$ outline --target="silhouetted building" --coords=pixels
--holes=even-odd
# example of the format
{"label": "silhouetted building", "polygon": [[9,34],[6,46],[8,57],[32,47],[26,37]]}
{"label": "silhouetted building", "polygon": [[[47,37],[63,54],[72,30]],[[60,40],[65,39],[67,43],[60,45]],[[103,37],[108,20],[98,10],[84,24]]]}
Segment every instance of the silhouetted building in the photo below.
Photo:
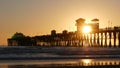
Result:
{"label": "silhouetted building", "polygon": [[64,33],[64,35],[68,33],[67,29],[66,31],[65,29],[62,33],[63,35]]}
{"label": "silhouetted building", "polygon": [[82,33],[82,29],[85,24],[85,19],[81,18],[80,18],[76,20],[77,31],[78,33]]}
{"label": "silhouetted building", "polygon": [[11,46],[32,46],[33,44],[32,38],[28,36],[26,36],[21,33],[16,32],[12,37],[13,38],[9,38],[8,41],[8,45]]}
{"label": "silhouetted building", "polygon": [[51,33],[52,36],[56,35],[56,30],[52,30]]}
{"label": "silhouetted building", "polygon": [[92,32],[98,32],[99,30],[99,19],[95,19],[91,20],[93,22],[91,23],[85,23],[85,19],[81,18],[80,18],[76,20],[77,31],[78,33],[82,33],[83,27],[86,26],[90,26],[92,30]]}

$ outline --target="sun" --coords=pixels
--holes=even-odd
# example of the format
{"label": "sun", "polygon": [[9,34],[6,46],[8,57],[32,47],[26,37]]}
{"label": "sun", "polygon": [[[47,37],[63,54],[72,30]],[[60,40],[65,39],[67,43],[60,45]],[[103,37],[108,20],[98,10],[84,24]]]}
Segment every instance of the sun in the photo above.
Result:
{"label": "sun", "polygon": [[90,26],[83,26],[82,32],[84,33],[88,33],[92,31],[90,30],[92,30]]}

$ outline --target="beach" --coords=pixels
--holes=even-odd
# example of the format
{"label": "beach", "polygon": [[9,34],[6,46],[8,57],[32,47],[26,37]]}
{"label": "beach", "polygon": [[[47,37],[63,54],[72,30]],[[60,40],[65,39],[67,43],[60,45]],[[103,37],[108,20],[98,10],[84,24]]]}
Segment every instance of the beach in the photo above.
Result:
{"label": "beach", "polygon": [[0,49],[0,65],[7,65],[8,67],[9,68],[14,67],[12,68],[16,67],[15,68],[23,66],[23,68],[29,68],[27,67],[31,68],[48,67],[70,67],[68,68],[76,67],[76,68],[81,66],[82,67],[86,66],[92,68],[90,67],[97,66],[99,67],[104,66],[102,67],[109,66],[116,66],[120,65],[120,48],[111,48],[107,47],[109,48],[95,47],[46,47],[32,46],[28,47],[30,46],[1,46]]}

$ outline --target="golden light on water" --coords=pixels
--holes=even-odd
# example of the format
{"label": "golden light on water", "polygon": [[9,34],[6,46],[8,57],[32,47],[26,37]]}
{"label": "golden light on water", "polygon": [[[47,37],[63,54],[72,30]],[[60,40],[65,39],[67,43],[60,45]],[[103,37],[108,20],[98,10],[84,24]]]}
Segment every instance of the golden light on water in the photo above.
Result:
{"label": "golden light on water", "polygon": [[84,26],[82,30],[83,33],[88,33],[92,31],[90,30],[92,30],[90,26]]}
{"label": "golden light on water", "polygon": [[87,65],[91,63],[93,61],[90,59],[83,59],[82,62]]}

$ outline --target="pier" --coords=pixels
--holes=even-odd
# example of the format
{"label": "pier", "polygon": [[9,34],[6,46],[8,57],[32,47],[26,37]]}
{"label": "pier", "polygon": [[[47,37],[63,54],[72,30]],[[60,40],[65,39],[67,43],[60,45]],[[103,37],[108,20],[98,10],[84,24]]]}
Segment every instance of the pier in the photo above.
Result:
{"label": "pier", "polygon": [[[93,23],[87,23],[86,25],[85,20],[86,19],[80,18],[76,20],[77,31],[71,32],[66,31],[68,30],[63,30],[63,32],[61,33],[57,33],[56,30],[52,30],[51,33],[52,34],[46,35],[37,36],[31,37],[27,37],[21,34],[22,33],[18,33],[14,34],[19,36],[16,37],[10,38],[8,40],[8,45],[11,46],[71,46],[86,47],[120,47],[120,27],[115,26],[113,27],[103,28],[99,28],[99,19],[94,19],[90,21]],[[92,30],[89,32],[84,32],[83,33],[83,29],[86,26],[90,28],[87,28]],[[84,30],[84,31],[88,31],[86,30]]]}

